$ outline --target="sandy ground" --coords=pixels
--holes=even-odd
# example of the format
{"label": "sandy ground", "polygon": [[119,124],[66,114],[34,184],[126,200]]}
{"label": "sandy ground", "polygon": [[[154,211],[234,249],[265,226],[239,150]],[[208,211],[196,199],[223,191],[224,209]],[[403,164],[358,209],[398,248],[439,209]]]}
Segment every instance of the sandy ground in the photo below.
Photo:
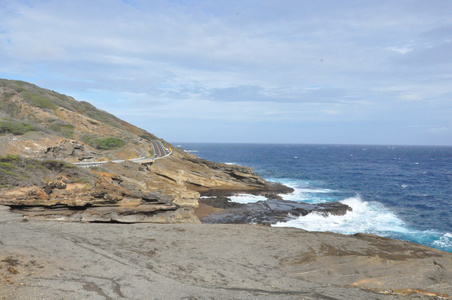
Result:
{"label": "sandy ground", "polygon": [[9,213],[6,208],[1,208],[0,216],[0,299],[439,299],[452,291],[452,254],[402,242],[368,236],[346,236],[327,233],[311,233],[296,229],[246,225],[172,224],[127,224],[75,223],[52,221],[23,221],[21,216]]}

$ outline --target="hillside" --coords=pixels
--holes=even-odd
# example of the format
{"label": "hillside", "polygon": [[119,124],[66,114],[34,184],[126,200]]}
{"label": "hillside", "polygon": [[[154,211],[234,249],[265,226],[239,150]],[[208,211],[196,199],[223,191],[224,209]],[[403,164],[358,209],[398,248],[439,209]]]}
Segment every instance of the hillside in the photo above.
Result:
{"label": "hillside", "polygon": [[[342,203],[310,204],[282,200],[279,194],[292,191],[283,185],[265,181],[250,168],[212,162],[193,156],[155,136],[87,103],[20,81],[0,80],[0,220],[2,227],[0,234],[0,299],[63,298],[83,299],[106,298],[147,299],[150,295],[165,299],[211,299],[215,298],[242,299],[450,299],[452,276],[452,254],[409,243],[365,234],[346,236],[341,234],[309,232],[292,228],[271,228],[267,226],[210,224],[133,224],[126,226],[115,224],[96,224],[100,222],[125,223],[243,223],[271,224],[315,211],[325,214],[345,214],[350,208]],[[227,197],[237,192],[264,195],[268,200],[250,204],[231,203]],[[159,140],[168,148],[173,148],[172,154],[162,158],[135,162],[126,159],[144,156],[154,158],[154,140]],[[91,168],[82,168],[77,162],[101,161],[125,158],[120,162],[109,161]],[[85,222],[77,225],[49,220]]]}
{"label": "hillside", "polygon": [[[266,182],[249,168],[205,161],[174,147],[170,144],[148,132],[122,120],[85,102],[25,82],[0,79],[0,204],[7,205],[29,216],[43,216],[47,218],[62,218],[70,220],[95,221],[144,222],[200,222],[192,210],[198,206],[198,200],[201,194],[228,194],[241,191],[256,193],[286,192],[291,190],[281,185]],[[141,164],[127,161],[120,163],[109,162],[89,170],[83,170],[70,163],[124,159],[155,156],[152,140],[160,140],[166,148],[174,148],[172,155],[166,158]]]}
{"label": "hillside", "polygon": [[[106,112],[98,109],[86,102],[79,102],[71,97],[47,90],[25,82],[0,79],[0,133],[2,141],[0,148],[0,153],[16,154],[39,158],[57,158],[73,162],[101,159],[125,159],[134,157],[149,156],[153,154],[153,149],[149,141],[157,138],[148,132],[121,120]],[[73,148],[73,152],[67,154],[68,148]],[[64,144],[71,140],[71,145]],[[48,148],[43,151],[42,146]]]}

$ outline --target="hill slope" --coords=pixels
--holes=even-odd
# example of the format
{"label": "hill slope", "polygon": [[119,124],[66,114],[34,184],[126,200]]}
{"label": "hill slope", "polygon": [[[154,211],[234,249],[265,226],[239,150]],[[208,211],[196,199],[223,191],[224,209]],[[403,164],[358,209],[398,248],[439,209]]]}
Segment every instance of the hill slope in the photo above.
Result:
{"label": "hill slope", "polygon": [[[144,164],[129,162],[104,164],[88,173],[80,171],[75,172],[66,170],[75,166],[61,164],[56,169],[52,163],[40,163],[44,160],[55,159],[69,163],[133,158],[155,156],[151,141],[158,138],[153,135],[85,102],[80,102],[70,97],[25,82],[0,79],[0,153],[1,157],[0,174],[4,180],[0,180],[0,204],[8,205],[28,215],[64,218],[72,220],[138,222],[197,222],[197,218],[193,213],[201,194],[244,192],[278,192],[291,190],[281,185],[266,182],[249,168],[205,161],[185,152],[181,149],[174,149],[173,154],[167,158]],[[167,148],[173,148],[169,143],[161,140]]]}
{"label": "hill slope", "polygon": [[[148,156],[153,153],[153,148],[149,141],[157,138],[148,132],[121,120],[106,112],[98,109],[86,102],[79,102],[70,97],[24,82],[0,79],[0,134],[2,141],[0,148],[0,153],[19,154],[39,158],[59,158],[72,162],[92,160],[103,158],[114,159],[120,158],[125,159],[135,157]],[[62,145],[63,141],[71,140],[72,145]],[[66,153],[71,147],[74,153]],[[66,152],[61,153],[61,148],[65,148]]]}

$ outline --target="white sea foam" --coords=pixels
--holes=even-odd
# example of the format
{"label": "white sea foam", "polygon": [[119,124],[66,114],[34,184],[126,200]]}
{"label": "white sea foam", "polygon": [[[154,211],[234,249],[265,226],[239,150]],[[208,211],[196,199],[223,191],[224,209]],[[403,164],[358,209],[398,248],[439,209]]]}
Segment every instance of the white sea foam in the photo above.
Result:
{"label": "white sea foam", "polygon": [[[236,195],[227,197],[230,198],[231,202],[234,202],[244,204],[251,203],[255,203],[259,201],[265,201],[268,199],[264,196],[253,195],[247,194],[238,194]],[[201,199],[207,199],[211,198],[211,196],[202,196]]]}
{"label": "white sea foam", "polygon": [[243,204],[252,203],[254,203],[260,201],[264,201],[268,199],[264,196],[260,196],[245,194],[239,194],[237,195],[232,196],[228,197],[232,200],[230,201]]}
{"label": "white sea foam", "polygon": [[371,202],[363,201],[359,195],[358,196],[345,199],[340,202],[351,207],[353,209],[342,216],[330,215],[326,217],[321,214],[316,212],[290,220],[286,222],[279,222],[273,225],[275,227],[292,227],[299,228],[310,231],[327,231],[345,234],[367,233],[399,239],[407,240],[418,243],[431,246],[446,251],[452,252],[452,233],[443,233],[432,230],[422,231],[411,228],[394,213],[379,202]]}
{"label": "white sea foam", "polygon": [[452,233],[446,232],[448,233],[443,234],[439,239],[433,242],[433,246],[443,249],[448,250],[449,248],[449,251],[452,250]]}
{"label": "white sea foam", "polygon": [[348,212],[342,216],[337,216],[331,215],[325,218],[322,214],[316,213],[311,213],[306,216],[297,218],[286,222],[280,222],[274,225],[277,227],[295,227],[304,229],[310,231],[329,231],[346,234],[352,234],[360,232],[368,233],[379,234],[389,231],[395,231],[405,233],[407,230],[405,223],[394,214],[378,202],[365,202],[358,196],[346,199],[341,202],[351,207],[352,211]]}
{"label": "white sea foam", "polygon": [[[411,228],[393,212],[382,204],[375,201],[365,201],[358,195],[339,201],[351,207],[352,211],[348,212],[342,216],[338,216],[330,215],[326,217],[318,213],[312,213],[302,217],[295,218],[286,222],[280,222],[274,225],[276,227],[295,227],[310,231],[328,231],[345,234],[366,233],[410,241],[452,252],[452,233],[445,233],[433,230],[418,230]],[[331,201],[337,201],[337,193],[341,192],[333,189],[322,188],[322,182],[317,182],[298,180],[282,179],[270,180],[271,181],[278,181],[294,189],[293,193],[285,195],[281,195],[284,200],[300,202],[300,201],[314,204]],[[263,200],[265,201],[265,197],[248,195],[239,195],[232,197],[232,201],[240,203],[252,203]],[[403,184],[400,188],[408,188],[410,185]]]}
{"label": "white sea foam", "polygon": [[335,199],[329,199],[326,194],[337,192],[334,190],[325,188],[313,187],[309,181],[297,181],[299,182],[287,181],[288,182],[280,181],[285,185],[294,189],[294,192],[289,194],[281,195],[284,200],[299,202],[318,203],[334,200]]}

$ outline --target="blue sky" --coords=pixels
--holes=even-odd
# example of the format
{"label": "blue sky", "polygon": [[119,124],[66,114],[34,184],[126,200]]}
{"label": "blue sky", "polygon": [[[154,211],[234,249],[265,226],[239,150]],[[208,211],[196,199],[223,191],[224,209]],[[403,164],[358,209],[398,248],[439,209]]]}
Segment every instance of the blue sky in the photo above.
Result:
{"label": "blue sky", "polygon": [[443,0],[421,1],[380,1],[226,0],[186,1],[122,0],[0,0],[0,77],[28,81],[90,103],[171,142],[219,142],[446,145],[452,145],[452,1]]}

